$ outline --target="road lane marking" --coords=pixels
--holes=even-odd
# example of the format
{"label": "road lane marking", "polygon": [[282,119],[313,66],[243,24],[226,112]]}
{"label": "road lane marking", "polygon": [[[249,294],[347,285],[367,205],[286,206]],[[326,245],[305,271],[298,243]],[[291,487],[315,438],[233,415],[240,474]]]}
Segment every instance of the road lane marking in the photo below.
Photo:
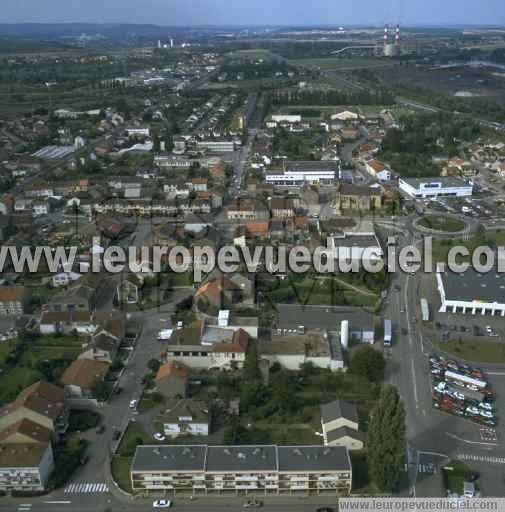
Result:
{"label": "road lane marking", "polygon": [[499,446],[499,443],[494,443],[475,441],[467,440],[456,435],[448,432],[446,432],[446,435],[452,438],[465,443],[474,445],[491,446]]}

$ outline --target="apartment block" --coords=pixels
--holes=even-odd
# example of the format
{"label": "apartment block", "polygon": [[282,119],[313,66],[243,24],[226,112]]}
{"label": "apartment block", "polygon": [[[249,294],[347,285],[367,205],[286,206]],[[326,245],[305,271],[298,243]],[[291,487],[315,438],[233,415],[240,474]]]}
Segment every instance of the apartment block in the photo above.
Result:
{"label": "apartment block", "polygon": [[348,451],[345,447],[303,446],[281,446],[269,445],[245,446],[166,445],[159,446],[142,445],[138,446],[131,468],[131,478],[133,490],[139,492],[159,492],[201,494],[246,494],[250,493],[273,494],[319,494],[348,495],[351,489],[352,469]]}

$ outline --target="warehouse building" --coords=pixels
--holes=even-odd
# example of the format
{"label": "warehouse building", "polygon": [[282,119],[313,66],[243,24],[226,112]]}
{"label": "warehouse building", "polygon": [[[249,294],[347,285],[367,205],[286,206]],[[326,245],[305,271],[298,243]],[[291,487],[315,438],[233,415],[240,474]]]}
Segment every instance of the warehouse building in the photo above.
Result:
{"label": "warehouse building", "polygon": [[287,163],[284,169],[274,170],[268,171],[265,175],[265,180],[267,184],[283,186],[302,186],[305,184],[333,184],[338,171],[338,163],[335,161],[298,161]]}
{"label": "warehouse building", "polygon": [[440,312],[459,313],[465,314],[498,315],[505,316],[505,274],[494,271],[481,274],[474,269],[469,269],[463,273],[441,272],[436,273],[437,284],[441,302]]}
{"label": "warehouse building", "polygon": [[132,490],[146,492],[152,491],[191,494],[247,494],[251,493],[272,494],[319,494],[348,495],[351,489],[352,471],[348,450],[341,446],[277,446],[273,445],[223,446],[188,445],[169,445],[157,446],[142,445],[137,447],[131,468]]}
{"label": "warehouse building", "polygon": [[429,178],[399,178],[399,189],[412,198],[419,198],[421,199],[443,197],[465,197],[472,196],[473,188],[472,184],[458,177],[448,176],[443,177]]}

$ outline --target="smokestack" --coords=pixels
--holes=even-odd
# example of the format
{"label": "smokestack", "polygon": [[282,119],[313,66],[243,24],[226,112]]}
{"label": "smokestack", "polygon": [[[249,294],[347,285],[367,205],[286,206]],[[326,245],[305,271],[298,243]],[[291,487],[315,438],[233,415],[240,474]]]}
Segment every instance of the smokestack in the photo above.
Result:
{"label": "smokestack", "polygon": [[384,43],[387,44],[388,40],[388,35],[389,29],[387,25],[385,25],[384,32]]}
{"label": "smokestack", "polygon": [[400,27],[401,26],[397,25],[396,30],[395,39],[395,43],[398,44],[400,43]]}

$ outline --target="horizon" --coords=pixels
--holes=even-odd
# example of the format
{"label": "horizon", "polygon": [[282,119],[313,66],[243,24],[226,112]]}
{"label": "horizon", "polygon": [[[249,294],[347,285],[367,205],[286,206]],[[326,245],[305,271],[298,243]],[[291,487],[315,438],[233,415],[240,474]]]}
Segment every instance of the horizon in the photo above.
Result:
{"label": "horizon", "polygon": [[2,16],[5,24],[23,24],[27,23],[46,24],[80,23],[99,24],[130,24],[141,25],[150,24],[158,26],[283,26],[371,26],[387,23],[399,23],[405,26],[505,26],[505,5],[499,0],[489,0],[483,6],[472,0],[447,0],[442,7],[436,0],[408,2],[401,0],[388,0],[378,3],[371,0],[363,0],[359,8],[346,0],[330,5],[325,0],[314,0],[309,5],[299,0],[270,2],[266,0],[258,0],[254,4],[239,0],[232,4],[222,0],[203,0],[189,4],[181,0],[145,0],[140,7],[135,0],[110,0],[104,5],[100,0],[90,0],[84,4],[77,0],[68,1],[54,0],[41,10],[37,0],[4,0]]}

